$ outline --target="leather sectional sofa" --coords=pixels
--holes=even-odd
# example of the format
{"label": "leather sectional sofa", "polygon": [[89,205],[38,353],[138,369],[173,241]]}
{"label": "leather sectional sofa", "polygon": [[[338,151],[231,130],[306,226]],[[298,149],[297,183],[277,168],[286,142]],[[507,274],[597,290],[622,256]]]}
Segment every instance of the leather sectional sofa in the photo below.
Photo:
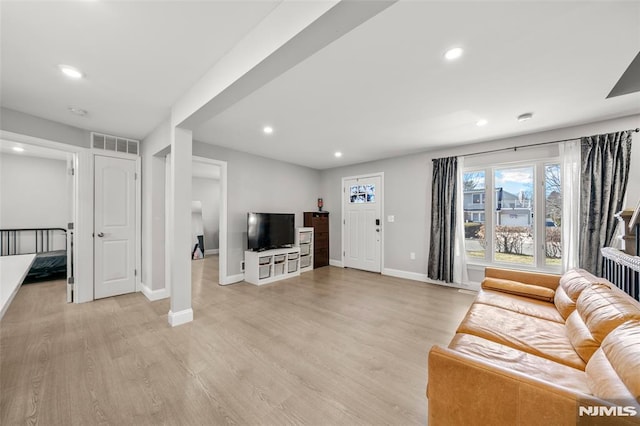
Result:
{"label": "leather sectional sofa", "polygon": [[481,290],[448,347],[433,346],[429,352],[427,396],[429,425],[558,425],[599,424],[640,424],[640,304],[607,281],[579,269],[570,271],[561,276],[487,268]]}

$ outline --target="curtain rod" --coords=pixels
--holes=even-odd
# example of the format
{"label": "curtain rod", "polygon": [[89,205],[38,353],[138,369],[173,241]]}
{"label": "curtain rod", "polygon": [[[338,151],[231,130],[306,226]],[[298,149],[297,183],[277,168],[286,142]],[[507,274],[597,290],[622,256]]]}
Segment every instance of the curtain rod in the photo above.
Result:
{"label": "curtain rod", "polygon": [[[544,142],[524,145],[511,147],[507,148],[501,148],[490,150],[475,152],[467,154],[461,155],[463,157],[472,156],[503,151],[507,151],[511,150],[516,151],[520,148],[526,148],[530,147],[541,146],[551,144],[555,144],[577,139],[581,139],[584,137],[579,137],[577,138],[573,138],[561,140]],[[636,133],[640,132],[640,128],[628,130]]]}

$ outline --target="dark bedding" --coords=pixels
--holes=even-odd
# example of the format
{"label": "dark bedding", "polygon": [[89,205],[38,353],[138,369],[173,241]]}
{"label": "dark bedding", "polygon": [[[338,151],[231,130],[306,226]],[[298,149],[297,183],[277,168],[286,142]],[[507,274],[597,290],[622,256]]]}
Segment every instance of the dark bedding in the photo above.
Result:
{"label": "dark bedding", "polygon": [[66,278],[67,255],[66,250],[60,250],[37,254],[31,268],[23,282],[25,284],[49,280]]}

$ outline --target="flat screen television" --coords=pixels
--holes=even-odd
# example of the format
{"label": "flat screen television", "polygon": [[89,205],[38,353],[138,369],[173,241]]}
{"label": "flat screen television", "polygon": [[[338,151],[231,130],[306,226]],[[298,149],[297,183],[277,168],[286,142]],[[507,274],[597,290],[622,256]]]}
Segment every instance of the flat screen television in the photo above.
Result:
{"label": "flat screen television", "polygon": [[295,243],[295,215],[287,213],[247,213],[247,228],[248,250],[258,251],[291,246]]}

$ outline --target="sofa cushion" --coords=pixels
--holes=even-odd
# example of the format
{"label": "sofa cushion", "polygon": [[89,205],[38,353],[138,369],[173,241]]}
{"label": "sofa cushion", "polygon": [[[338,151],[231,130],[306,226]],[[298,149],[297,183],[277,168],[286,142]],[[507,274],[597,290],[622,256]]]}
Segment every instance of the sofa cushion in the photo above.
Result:
{"label": "sofa cushion", "polygon": [[474,302],[456,332],[474,335],[538,356],[578,369],[584,370],[586,363],[578,356],[566,334],[564,324],[518,313],[506,309]]}
{"label": "sofa cushion", "polygon": [[604,284],[593,284],[592,286],[583,290],[576,303],[576,309],[567,319],[566,323],[568,336],[576,351],[584,361],[588,362],[603,340],[612,330],[628,320],[635,319],[640,320],[640,309],[626,296]]}
{"label": "sofa cushion", "polygon": [[596,341],[602,342],[609,333],[623,323],[629,320],[640,320],[640,307],[628,296],[618,291],[611,288],[605,284],[594,285],[582,292],[576,304],[576,309],[587,326]]}
{"label": "sofa cushion", "polygon": [[606,280],[597,277],[583,269],[573,269],[563,274],[559,281],[559,284],[554,297],[554,301],[559,311],[565,319],[572,313],[575,308],[575,303],[583,290],[593,284],[598,283],[606,282]]}
{"label": "sofa cushion", "polygon": [[519,282],[505,279],[486,277],[482,283],[482,289],[498,291],[519,296],[523,296],[539,300],[550,302],[554,300],[555,291],[546,287],[530,284],[526,284]]}
{"label": "sofa cushion", "polygon": [[565,321],[558,311],[553,303],[551,303],[520,296],[510,295],[499,292],[488,290],[480,290],[475,302],[498,307],[523,314],[561,323]]}
{"label": "sofa cushion", "polygon": [[566,293],[562,286],[558,286],[555,292],[554,299],[554,303],[559,313],[563,318],[563,320],[568,318],[571,313],[575,310],[575,301],[570,298]]}
{"label": "sofa cushion", "polygon": [[570,341],[578,355],[586,362],[588,362],[592,355],[600,346],[600,342],[595,340],[589,329],[580,316],[579,311],[575,311],[566,319],[566,331]]}
{"label": "sofa cushion", "polygon": [[[623,382],[625,387],[632,395],[635,400],[640,403],[640,321],[636,320],[632,320],[626,322],[611,332],[603,341],[600,349],[616,373],[617,377]],[[595,371],[592,370],[590,376],[596,376]]]}
{"label": "sofa cushion", "polygon": [[450,344],[449,348],[500,366],[532,377],[587,394],[591,393],[585,372],[556,362],[473,335],[457,333]]}

